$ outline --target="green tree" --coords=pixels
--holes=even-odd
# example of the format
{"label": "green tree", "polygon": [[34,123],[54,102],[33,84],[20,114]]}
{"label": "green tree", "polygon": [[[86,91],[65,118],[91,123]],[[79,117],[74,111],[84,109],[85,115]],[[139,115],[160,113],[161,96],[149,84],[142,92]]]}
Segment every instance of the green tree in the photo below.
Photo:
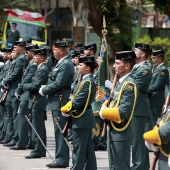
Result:
{"label": "green tree", "polygon": [[145,43],[147,43],[151,45],[153,51],[156,50],[164,49],[163,50],[165,51],[165,55],[164,62],[166,66],[170,66],[170,40],[168,38],[164,38],[156,37],[152,40],[150,37],[151,36],[145,35],[144,36],[144,37],[138,40],[138,42]]}
{"label": "green tree", "polygon": [[105,15],[107,25],[106,29],[108,30],[107,41],[111,47],[114,52],[116,51],[127,50],[131,49],[132,41],[132,31],[131,29],[132,25],[131,21],[131,17],[130,15],[132,10],[127,4],[126,0],[88,0],[89,6],[89,21],[90,23],[93,27],[94,31],[101,37],[102,36],[101,32],[103,24],[102,23],[103,15]]}

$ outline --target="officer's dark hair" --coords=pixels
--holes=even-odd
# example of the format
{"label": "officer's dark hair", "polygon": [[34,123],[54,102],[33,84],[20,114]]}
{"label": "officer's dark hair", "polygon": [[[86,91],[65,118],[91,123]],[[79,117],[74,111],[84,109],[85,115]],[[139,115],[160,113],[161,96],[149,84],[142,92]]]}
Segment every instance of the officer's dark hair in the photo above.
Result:
{"label": "officer's dark hair", "polygon": [[145,51],[145,49],[141,49],[142,52],[145,53],[145,58],[147,59],[150,55],[150,50],[146,49]]}
{"label": "officer's dark hair", "polygon": [[132,71],[132,69],[135,64],[135,60],[133,59],[125,59],[127,60],[122,60],[124,64],[129,63],[130,64],[130,68]]}
{"label": "officer's dark hair", "polygon": [[91,73],[93,73],[94,72],[97,67],[98,69],[98,64],[95,62],[88,62],[84,63],[84,64],[90,67]]}
{"label": "officer's dark hair", "polygon": [[164,59],[164,55],[160,55],[157,57],[162,58],[162,62]]}
{"label": "officer's dark hair", "polygon": [[89,50],[93,50],[95,55],[97,49],[95,48]]}

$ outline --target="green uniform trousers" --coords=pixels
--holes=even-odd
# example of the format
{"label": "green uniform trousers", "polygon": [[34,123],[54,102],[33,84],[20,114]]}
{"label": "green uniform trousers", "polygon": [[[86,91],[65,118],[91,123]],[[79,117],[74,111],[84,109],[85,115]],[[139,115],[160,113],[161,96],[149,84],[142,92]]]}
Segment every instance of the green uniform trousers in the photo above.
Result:
{"label": "green uniform trousers", "polygon": [[[32,124],[35,129],[39,135],[45,145],[46,145],[46,132],[44,120],[44,110],[42,109],[32,109]],[[32,139],[33,149],[30,154],[30,155],[39,156],[46,156],[46,151],[45,149],[38,138],[33,129],[32,131]]]}
{"label": "green uniform trousers", "polygon": [[59,116],[60,117],[60,121],[59,124],[61,128],[62,129],[63,129],[66,123],[67,120],[68,119],[62,116],[60,116],[61,114],[61,112],[56,110],[53,110],[52,112],[54,128],[55,138],[56,145],[55,152],[55,158],[57,162],[61,165],[69,165],[69,149],[63,137],[56,124],[56,120]]}
{"label": "green uniform trousers", "polygon": [[[108,142],[108,148],[109,164],[110,170],[130,170],[130,152],[131,142],[133,141],[129,140],[126,140],[128,141],[112,141]],[[109,133],[108,136],[109,138]]]}
{"label": "green uniform trousers", "polygon": [[73,168],[72,166],[71,170],[97,170],[96,156],[95,156],[93,144],[92,137],[92,130],[90,129],[80,129],[76,128],[78,129],[73,129],[73,151],[72,156]]}
{"label": "green uniform trousers", "polygon": [[22,147],[26,147],[28,144],[29,140],[28,136],[30,128],[30,127],[25,117],[26,114],[27,118],[30,113],[30,109],[28,109],[28,101],[21,101],[20,104],[18,116],[18,131],[19,141],[17,142],[17,146]]}
{"label": "green uniform trousers", "polygon": [[146,155],[149,154],[145,145],[144,139],[143,138],[143,134],[146,130],[146,124],[147,116],[133,116],[132,120],[132,124],[134,135],[134,139],[132,141],[132,153],[133,167],[132,165],[131,170],[144,170],[144,169],[148,170],[150,166],[149,163],[149,156]]}

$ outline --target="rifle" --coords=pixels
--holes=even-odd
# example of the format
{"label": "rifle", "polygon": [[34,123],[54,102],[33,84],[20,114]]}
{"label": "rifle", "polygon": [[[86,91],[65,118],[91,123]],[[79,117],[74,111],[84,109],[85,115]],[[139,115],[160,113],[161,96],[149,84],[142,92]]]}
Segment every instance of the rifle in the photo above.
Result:
{"label": "rifle", "polygon": [[4,106],[5,104],[8,93],[8,89],[7,91],[6,89],[0,100],[0,105]]}
{"label": "rifle", "polygon": [[[101,142],[103,142],[104,141],[104,137],[106,133],[106,130],[107,130],[107,125],[108,124],[107,121],[105,120],[104,124],[103,124],[102,134],[101,134]],[[114,79],[113,79],[113,85],[111,91],[110,91],[110,97],[113,91],[114,91],[114,89],[118,80],[118,76],[115,74]],[[108,102],[108,105],[109,105],[110,101]],[[110,99],[109,99],[110,100]]]}

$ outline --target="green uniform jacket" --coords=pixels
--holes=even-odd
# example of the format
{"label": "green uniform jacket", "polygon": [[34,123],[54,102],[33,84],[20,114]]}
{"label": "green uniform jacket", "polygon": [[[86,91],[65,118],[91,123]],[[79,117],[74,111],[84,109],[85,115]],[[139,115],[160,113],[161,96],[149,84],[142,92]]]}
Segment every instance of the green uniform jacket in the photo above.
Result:
{"label": "green uniform jacket", "polygon": [[150,106],[163,106],[165,102],[165,87],[167,83],[169,78],[169,74],[168,70],[164,64],[161,64],[163,65],[157,67],[154,71],[152,77],[151,84],[150,82],[149,90],[148,90]]}
{"label": "green uniform jacket", "polygon": [[[26,63],[25,55],[24,54],[20,55],[16,60],[13,60],[11,65],[9,71],[8,75],[3,79],[4,84],[9,84],[9,90],[10,88],[9,92],[11,96],[15,96],[15,91],[18,85],[21,81],[22,76],[23,72],[23,71],[25,68],[25,61]],[[8,100],[8,97],[7,98]]]}
{"label": "green uniform jacket", "polygon": [[[47,86],[42,89],[42,93],[45,95],[48,95],[48,104],[47,109],[50,110],[56,110],[60,111],[61,106],[65,105],[68,102],[71,91],[71,85],[73,81],[74,73],[74,66],[70,59],[67,57],[62,60],[62,61],[57,63],[50,75],[49,78],[47,85]],[[62,95],[61,104],[60,102],[60,98]]]}
{"label": "green uniform jacket", "polygon": [[[83,79],[75,88],[73,95],[74,97],[74,95],[81,84],[82,82],[86,81],[83,87],[79,93],[75,98],[72,103],[72,107],[71,111],[75,111],[75,110],[79,113],[81,113],[82,112],[84,108],[88,97],[89,89],[90,82],[86,80],[90,80],[92,83],[90,98],[87,106],[90,107],[92,102],[93,102],[95,95],[96,91],[94,81],[92,77],[92,75],[89,75]],[[89,108],[90,109],[86,109],[84,113],[81,117],[77,118],[73,118],[72,116],[72,128],[75,129],[79,128],[84,129],[90,129],[95,127],[95,121],[93,113],[91,109]]]}
{"label": "green uniform jacket", "polygon": [[[169,155],[170,153],[170,106],[169,106],[163,118],[164,125],[162,125],[159,129],[159,134],[161,138],[161,143],[162,143],[161,147],[164,152]],[[162,151],[160,151],[159,160],[159,166],[158,164],[159,170],[169,170],[170,168],[167,163],[168,162],[168,158],[162,154]]]}
{"label": "green uniform jacket", "polygon": [[[30,110],[31,108],[36,109],[41,109],[45,110],[47,101],[46,102],[46,97],[39,94],[39,92],[38,92],[41,86],[41,85],[45,85],[48,79],[48,76],[49,72],[48,68],[45,63],[43,63],[37,67],[37,69],[34,75],[34,77],[32,77],[32,82],[30,83],[25,83],[23,86],[23,90],[25,91],[29,91],[30,95],[29,106]],[[33,103],[33,97],[36,97],[34,104]]]}
{"label": "green uniform jacket", "polygon": [[0,73],[0,87],[2,87],[2,82],[3,78],[5,78],[8,73],[8,71],[10,68],[12,62],[9,60],[8,61],[4,63],[4,66]]}
{"label": "green uniform jacket", "polygon": [[23,87],[23,85],[27,83],[31,83],[32,82],[32,78],[34,75],[37,69],[37,65],[38,66],[35,62],[34,64],[34,60],[31,60],[30,63],[25,70],[22,77],[22,82],[19,84],[17,89],[16,90],[17,93],[20,94],[21,94],[20,101],[29,101],[29,92],[24,92]]}
{"label": "green uniform jacket", "polygon": [[149,100],[147,96],[147,92],[149,88],[150,83],[152,78],[152,72],[150,67],[146,61],[142,63],[136,68],[134,67],[132,70],[132,74],[135,79],[137,86],[138,86],[139,94],[138,103],[137,101],[136,108],[134,114],[134,116],[148,116],[148,113],[150,108],[149,104]]}
{"label": "green uniform jacket", "polygon": [[[128,82],[124,89],[121,97],[120,102],[118,106],[119,112],[122,121],[123,118],[124,120],[125,121],[119,124],[114,122],[113,123],[117,128],[121,128],[125,126],[126,122],[129,120],[132,110],[133,104],[134,106],[135,96],[134,89],[136,85],[131,83],[132,82],[134,83],[135,81],[132,75],[130,73],[120,84],[119,82],[117,83],[113,93],[112,92],[112,96],[111,96],[113,99],[110,104],[110,108],[113,108],[115,105],[119,95],[120,95],[120,91],[123,84],[123,83],[127,81]],[[110,124],[110,130],[111,134],[109,135],[113,136],[110,138],[113,139],[115,141],[124,141],[129,140],[133,138],[133,132],[131,124],[129,124],[129,126],[124,130],[120,132],[115,130]],[[138,92],[135,94],[138,95]]]}

